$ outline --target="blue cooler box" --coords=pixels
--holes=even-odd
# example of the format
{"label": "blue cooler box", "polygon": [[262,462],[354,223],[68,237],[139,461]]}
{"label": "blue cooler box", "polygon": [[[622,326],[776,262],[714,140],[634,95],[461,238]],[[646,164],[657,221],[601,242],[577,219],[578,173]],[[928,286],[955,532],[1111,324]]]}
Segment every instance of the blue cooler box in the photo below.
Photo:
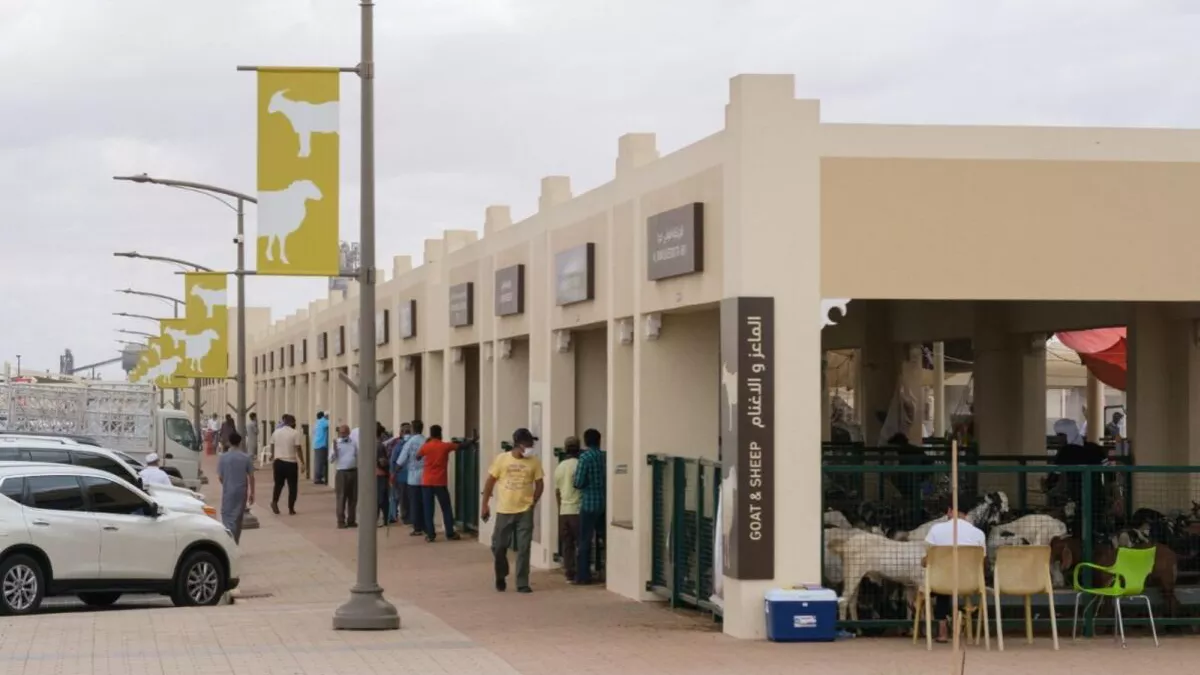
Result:
{"label": "blue cooler box", "polygon": [[834,641],[836,637],[837,606],[837,594],[832,590],[822,589],[773,589],[765,594],[765,604],[767,636],[769,640],[780,642],[803,642]]}

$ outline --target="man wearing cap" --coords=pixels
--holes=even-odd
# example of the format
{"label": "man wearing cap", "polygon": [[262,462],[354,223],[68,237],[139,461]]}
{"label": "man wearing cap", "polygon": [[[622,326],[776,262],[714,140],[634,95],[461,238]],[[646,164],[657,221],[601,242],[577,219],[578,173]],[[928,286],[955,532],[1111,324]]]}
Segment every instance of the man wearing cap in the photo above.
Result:
{"label": "man wearing cap", "polygon": [[151,453],[146,456],[145,460],[147,466],[140,471],[139,475],[144,485],[158,485],[171,486],[172,484],[169,475],[159,467],[159,456],[155,453]]}
{"label": "man wearing cap", "polygon": [[544,475],[540,460],[532,456],[531,451],[537,439],[527,428],[519,428],[513,434],[513,449],[497,456],[490,466],[482,497],[481,518],[486,522],[490,517],[490,501],[495,489],[497,518],[494,526],[491,546],[494,558],[495,585],[496,591],[505,592],[509,566],[507,552],[515,534],[517,551],[516,574],[517,592],[522,593],[533,592],[529,585],[530,553],[534,523],[534,510],[544,490]]}

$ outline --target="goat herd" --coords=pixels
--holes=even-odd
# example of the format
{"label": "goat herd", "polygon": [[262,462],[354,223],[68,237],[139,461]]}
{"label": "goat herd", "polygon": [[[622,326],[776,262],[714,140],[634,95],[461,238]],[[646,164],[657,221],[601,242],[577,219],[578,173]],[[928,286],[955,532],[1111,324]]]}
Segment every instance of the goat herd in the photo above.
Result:
{"label": "goat herd", "polygon": [[[880,506],[861,501],[858,505],[827,509],[824,515],[824,585],[839,591],[839,619],[850,620],[911,619],[911,610],[924,578],[925,538],[933,526],[947,517],[934,518],[909,531],[901,530],[880,513]],[[1114,562],[1116,547],[1157,547],[1156,563],[1148,585],[1161,587],[1167,617],[1177,615],[1176,583],[1181,574],[1200,574],[1200,504],[1193,503],[1191,513],[1168,515],[1152,509],[1139,509],[1127,518],[1095,518],[1091,561],[1104,566]],[[966,519],[987,534],[987,572],[989,579],[997,548],[1010,545],[1046,545],[1051,547],[1051,575],[1055,588],[1071,588],[1073,567],[1083,561],[1079,505],[1074,498],[1047,512],[1016,513],[1004,491],[985,494],[967,513]],[[1106,585],[1110,581],[1099,574],[1091,580],[1094,585]]]}

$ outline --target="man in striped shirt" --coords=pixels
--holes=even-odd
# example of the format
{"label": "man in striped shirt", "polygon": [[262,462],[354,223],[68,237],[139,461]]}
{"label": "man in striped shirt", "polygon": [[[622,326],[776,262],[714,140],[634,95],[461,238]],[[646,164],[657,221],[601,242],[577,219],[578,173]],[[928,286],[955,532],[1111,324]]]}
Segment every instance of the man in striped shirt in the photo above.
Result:
{"label": "man in striped shirt", "polygon": [[583,435],[585,450],[580,456],[573,483],[581,492],[580,515],[580,528],[575,583],[585,585],[592,582],[591,558],[594,543],[597,551],[597,571],[602,569],[603,544],[605,531],[606,473],[606,458],[601,446],[601,433],[590,427]]}

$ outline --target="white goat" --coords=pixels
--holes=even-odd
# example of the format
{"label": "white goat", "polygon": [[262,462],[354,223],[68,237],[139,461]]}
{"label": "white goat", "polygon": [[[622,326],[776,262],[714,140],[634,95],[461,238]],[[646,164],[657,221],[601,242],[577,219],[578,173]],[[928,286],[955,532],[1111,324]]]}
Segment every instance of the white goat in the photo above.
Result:
{"label": "white goat", "polygon": [[259,215],[259,238],[267,237],[266,257],[267,261],[273,261],[272,251],[274,243],[278,242],[280,261],[284,264],[290,264],[286,255],[286,239],[300,228],[307,216],[307,201],[321,201],[322,194],[316,185],[310,180],[298,180],[290,184],[287,188],[277,191],[260,191],[258,207]]}
{"label": "white goat", "polygon": [[184,333],[181,338],[172,338],[184,341],[185,356],[187,360],[189,369],[193,372],[199,372],[202,367],[202,360],[207,357],[213,344],[219,337],[218,331],[210,328],[196,334]]}
{"label": "white goat", "polygon": [[271,98],[268,107],[268,114],[282,113],[287,118],[293,130],[297,134],[299,141],[298,157],[304,158],[310,156],[311,148],[311,133],[339,133],[339,103],[335,101],[316,104],[288,99],[285,95],[288,90],[284,89],[276,92]]}
{"label": "white goat", "polygon": [[[1003,492],[994,492],[986,495],[983,501],[966,514],[966,520],[974,525],[993,524],[997,523],[1002,515],[1009,511],[1009,505],[1007,495]],[[947,517],[943,516],[927,522],[909,532],[898,532],[893,537],[898,541],[918,541],[923,542],[934,525],[938,523],[947,521]]]}
{"label": "white goat", "polygon": [[[1031,514],[992,528],[987,537],[987,553],[989,566],[994,566],[997,549],[1001,546],[1018,545],[1048,546],[1054,538],[1068,536],[1068,526],[1060,520],[1046,514]],[[1051,566],[1051,576],[1055,587],[1062,587],[1064,580],[1060,566],[1056,561]]]}
{"label": "white goat", "polygon": [[858,620],[857,603],[858,589],[864,577],[887,579],[905,586],[907,604],[911,607],[924,577],[923,561],[928,547],[923,541],[900,542],[880,535],[864,532],[856,532],[842,541],[830,541],[827,548],[842,559],[844,587],[839,603],[839,618],[845,621],[847,609],[852,620]]}
{"label": "white goat", "polygon": [[205,305],[208,319],[214,318],[214,309],[218,306],[227,306],[227,293],[226,289],[211,289],[202,287],[198,285],[193,285],[191,291],[191,295],[200,299]]}
{"label": "white goat", "polygon": [[837,510],[829,509],[824,512],[823,517],[823,525],[826,527],[832,527],[844,529],[852,529],[853,525],[844,514]]}

